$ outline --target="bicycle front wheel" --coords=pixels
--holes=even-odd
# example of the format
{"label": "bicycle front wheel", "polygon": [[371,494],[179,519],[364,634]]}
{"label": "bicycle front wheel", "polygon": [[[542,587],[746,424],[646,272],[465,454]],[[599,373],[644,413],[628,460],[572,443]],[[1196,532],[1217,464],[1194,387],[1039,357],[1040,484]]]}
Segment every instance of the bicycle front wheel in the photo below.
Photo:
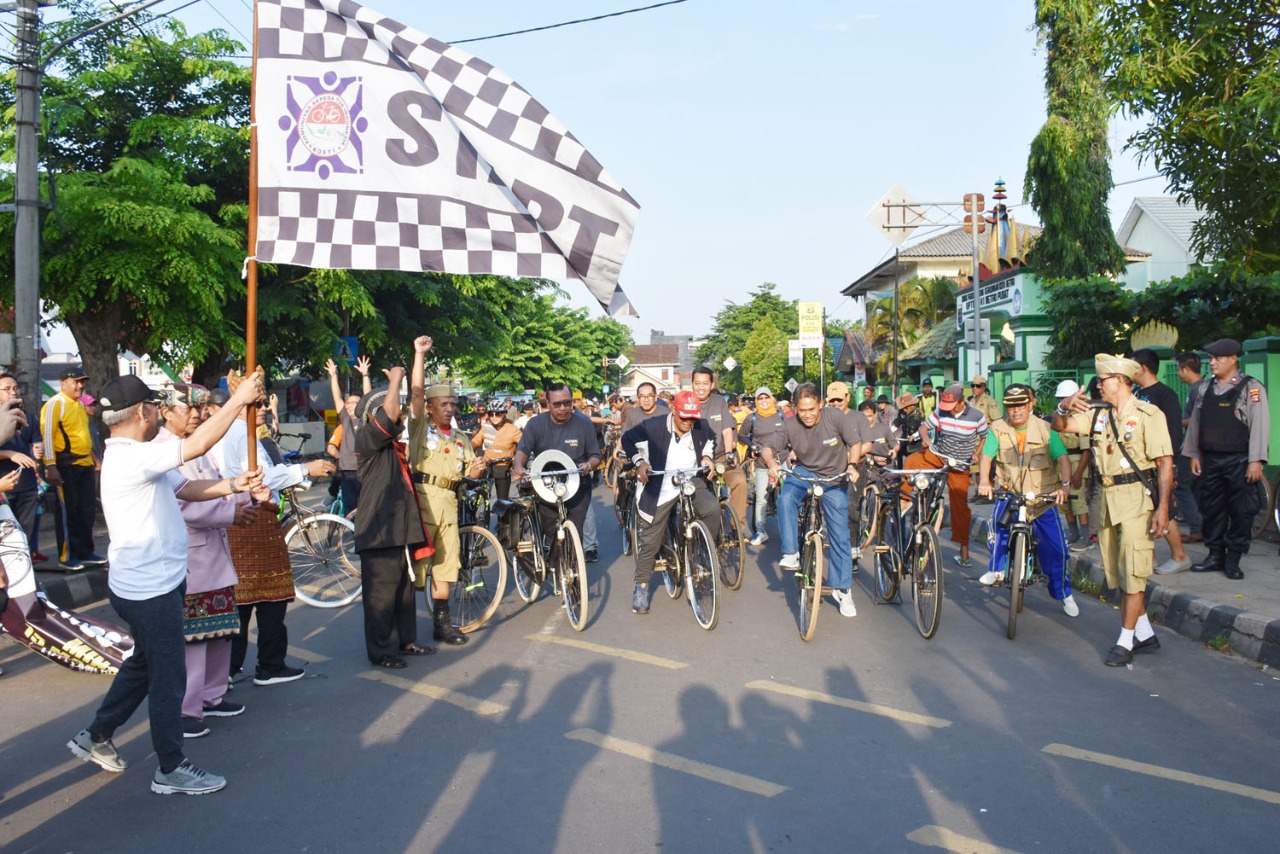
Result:
{"label": "bicycle front wheel", "polygon": [[294,523],[284,537],[291,565],[296,598],[314,607],[333,608],[347,605],[360,596],[362,584],[359,559],[354,550],[354,524],[343,517],[330,514],[319,514],[304,517]]}
{"label": "bicycle front wheel", "polygon": [[718,548],[719,571],[725,587],[730,590],[738,590],[742,587],[745,556],[743,533],[733,509],[725,502],[721,506],[721,532]]}
{"label": "bicycle front wheel", "polygon": [[815,635],[823,586],[824,566],[824,557],[820,538],[815,534],[809,534],[802,548],[799,593],[799,628],[801,639],[807,642]]}
{"label": "bicycle front wheel", "polygon": [[703,521],[695,520],[691,527],[685,549],[686,581],[691,606],[696,620],[705,631],[714,629],[718,619],[717,579],[720,569],[717,565],[717,551],[713,546],[710,534]]}
{"label": "bicycle front wheel", "polygon": [[1027,551],[1028,544],[1026,534],[1016,530],[1010,537],[1008,552],[1008,568],[1006,572],[1006,583],[1010,591],[1007,636],[1009,640],[1015,639],[1017,616],[1022,607],[1023,585],[1026,577],[1028,556]]}
{"label": "bicycle front wheel", "polygon": [[876,535],[880,490],[878,485],[874,483],[869,483],[862,492],[859,505],[860,516],[858,529],[856,535],[857,540],[856,545],[863,550],[871,548],[872,542]]}
{"label": "bicycle front wheel", "polygon": [[621,464],[611,456],[604,472],[603,479],[606,486],[610,489],[614,489],[617,482],[617,478],[619,470]]}
{"label": "bicycle front wheel", "polygon": [[572,628],[579,633],[585,629],[589,613],[588,596],[588,577],[580,537],[576,527],[572,522],[566,522],[563,527],[564,538],[559,544],[559,558],[557,562],[557,570],[560,574],[561,588],[566,611]]}
{"label": "bicycle front wheel", "polygon": [[882,601],[891,602],[898,593],[901,577],[899,562],[897,529],[899,522],[892,508],[884,510],[884,518],[878,527],[879,531],[878,543],[874,551],[876,590]]}
{"label": "bicycle front wheel", "polygon": [[545,576],[545,561],[541,544],[536,535],[532,516],[532,512],[522,513],[520,520],[519,538],[516,548],[512,553],[511,563],[517,593],[523,602],[528,604],[534,602],[540,594]]}
{"label": "bicycle front wheel", "polygon": [[462,633],[470,633],[486,623],[497,610],[506,589],[508,564],[505,552],[496,536],[481,525],[466,525],[459,528],[461,563],[457,582],[452,585],[450,596],[450,611],[453,624]]}
{"label": "bicycle front wheel", "polygon": [[664,541],[659,551],[659,557],[664,560],[665,570],[663,574],[664,586],[670,599],[675,600],[679,599],[683,591],[683,579],[681,562],[683,556],[677,545],[678,536],[674,513],[669,521]]}
{"label": "bicycle front wheel", "polygon": [[932,638],[936,632],[940,621],[941,604],[943,597],[943,581],[941,563],[941,550],[937,532],[930,526],[923,524],[916,528],[921,540],[917,545],[913,563],[912,582],[918,629],[924,639]]}

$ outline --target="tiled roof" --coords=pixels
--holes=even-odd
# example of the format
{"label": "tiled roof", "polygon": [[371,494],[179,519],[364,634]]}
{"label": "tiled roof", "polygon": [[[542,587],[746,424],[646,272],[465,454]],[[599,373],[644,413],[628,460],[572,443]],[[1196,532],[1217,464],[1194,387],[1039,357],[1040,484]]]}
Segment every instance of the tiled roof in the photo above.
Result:
{"label": "tiled roof", "polygon": [[635,345],[629,358],[635,365],[677,365],[679,361],[679,344],[649,344],[647,345]]}
{"label": "tiled roof", "polygon": [[[972,236],[964,231],[963,227],[956,227],[925,239],[911,246],[901,249],[900,256],[904,258],[924,257],[957,257],[970,258],[972,254]],[[1019,238],[1019,245],[1026,245],[1027,240],[1040,234],[1043,229],[1039,226],[1017,223]],[[986,247],[987,235],[982,233],[979,237],[979,252]]]}
{"label": "tiled roof", "polygon": [[899,361],[928,360],[945,360],[957,358],[956,327],[955,315],[952,315],[937,323],[927,333],[899,355]]}
{"label": "tiled roof", "polygon": [[1153,218],[1184,246],[1190,246],[1194,226],[1204,216],[1205,211],[1197,206],[1194,202],[1182,203],[1172,196],[1139,196],[1134,199],[1130,210],[1117,233],[1117,239],[1124,240],[1129,238],[1137,221],[1137,213],[1140,211]]}

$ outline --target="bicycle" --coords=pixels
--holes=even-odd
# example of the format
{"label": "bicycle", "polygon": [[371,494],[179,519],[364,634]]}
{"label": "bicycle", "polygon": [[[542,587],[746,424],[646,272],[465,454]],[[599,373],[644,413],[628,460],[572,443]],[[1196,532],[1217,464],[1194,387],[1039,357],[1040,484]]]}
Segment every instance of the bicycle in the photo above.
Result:
{"label": "bicycle", "polygon": [[[953,461],[948,460],[948,465],[937,469],[882,469],[882,474],[893,481],[886,480],[878,505],[878,540],[874,549],[876,592],[882,602],[890,603],[899,595],[904,573],[910,576],[918,630],[925,639],[931,639],[937,631],[944,592],[938,532],[943,521],[947,478]],[[905,510],[901,509],[903,482],[910,479],[910,503]]]}
{"label": "bicycle", "polygon": [[[854,534],[854,544],[860,550],[869,550],[878,533],[879,523],[879,511],[882,489],[881,474],[886,466],[877,464],[868,456],[864,458],[865,464],[859,465],[859,472],[863,486],[859,499],[859,522],[858,529]],[[901,446],[907,443],[907,439],[901,438],[897,441]]]}
{"label": "bicycle", "polygon": [[1003,583],[1010,588],[1010,602],[1006,636],[1011,640],[1015,639],[1017,615],[1022,611],[1025,590],[1040,572],[1033,521],[1049,509],[1056,508],[1056,493],[1025,494],[1001,491],[995,495],[995,500],[1007,500],[1001,521],[1008,525],[1011,521],[1006,555],[1008,562]]}
{"label": "bicycle", "polygon": [[622,555],[626,556],[634,554],[638,547],[638,524],[636,479],[635,468],[627,464],[617,475],[614,499],[614,509],[623,537]]}
{"label": "bicycle", "polygon": [[604,467],[603,478],[605,485],[613,491],[616,487],[618,477],[624,468],[624,461],[617,458],[610,450],[617,448],[622,431],[620,426],[611,424],[606,428],[602,446],[609,455]]}
{"label": "bicycle", "polygon": [[461,561],[457,582],[452,585],[449,601],[452,624],[461,632],[470,633],[484,625],[495,613],[505,593],[508,573],[508,557],[497,536],[488,529],[489,507],[489,481],[484,478],[476,479],[463,477],[457,488],[459,507],[459,537]]}
{"label": "bicycle", "polygon": [[304,506],[297,495],[311,486],[310,480],[305,480],[300,484],[281,490],[281,524],[285,531],[285,543],[289,554],[296,597],[312,607],[337,608],[352,603],[361,593],[361,579],[359,558],[354,549],[354,523],[342,516],[329,513],[318,513]]}
{"label": "bicycle", "polygon": [[658,475],[669,477],[678,490],[676,504],[668,518],[666,534],[654,566],[663,572],[665,589],[672,600],[678,599],[686,589],[694,616],[700,627],[709,631],[715,628],[718,618],[716,578],[719,573],[717,552],[706,524],[696,517],[693,499],[697,489],[696,478],[709,471],[706,467],[689,470],[649,471],[650,476]]}
{"label": "bicycle", "polygon": [[[557,520],[549,551],[543,551],[546,540],[537,511],[537,499],[532,495],[523,495],[507,500],[519,509],[518,538],[512,551],[516,590],[522,601],[530,605],[539,597],[549,573],[552,577],[554,595],[561,596],[572,628],[579,633],[585,629],[588,616],[588,579],[580,535],[575,524],[568,517],[565,501],[565,479],[576,472],[572,470],[544,472],[537,476],[556,497]],[[532,483],[532,476],[526,473],[520,482],[522,487]]]}
{"label": "bicycle", "polygon": [[803,474],[788,466],[782,466],[782,472],[785,477],[794,477],[809,485],[798,514],[801,547],[799,568],[797,569],[799,633],[803,641],[809,642],[816,632],[820,602],[824,590],[825,562],[824,548],[826,540],[825,518],[820,501],[826,488],[844,488],[847,475],[823,476]]}
{"label": "bicycle", "polygon": [[741,588],[743,582],[745,561],[744,535],[740,524],[729,502],[729,490],[723,477],[727,468],[725,462],[716,462],[715,467],[715,490],[719,500],[721,517],[721,531],[717,546],[721,579],[726,589],[735,591]]}
{"label": "bicycle", "polygon": [[1280,474],[1276,478],[1274,486],[1264,475],[1258,481],[1252,484],[1246,484],[1246,489],[1253,489],[1256,493],[1256,500],[1259,505],[1258,510],[1252,519],[1251,530],[1251,538],[1256,539],[1261,537],[1274,521],[1278,532],[1280,529],[1280,504],[1276,500],[1276,493],[1280,491]]}

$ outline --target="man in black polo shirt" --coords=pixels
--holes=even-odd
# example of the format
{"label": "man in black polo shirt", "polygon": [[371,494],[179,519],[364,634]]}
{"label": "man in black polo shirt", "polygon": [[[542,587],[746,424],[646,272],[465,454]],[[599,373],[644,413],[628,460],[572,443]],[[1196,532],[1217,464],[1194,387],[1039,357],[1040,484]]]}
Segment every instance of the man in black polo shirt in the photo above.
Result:
{"label": "man in black polo shirt", "polygon": [[[1157,407],[1165,417],[1175,455],[1179,454],[1182,445],[1183,433],[1181,421],[1181,407],[1177,393],[1157,378],[1160,360],[1158,354],[1144,347],[1127,356],[1139,364],[1139,370],[1134,378],[1134,396]],[[1183,546],[1180,529],[1170,513],[1170,520],[1165,537],[1171,549],[1171,558],[1159,565],[1155,571],[1161,574],[1171,574],[1181,572],[1191,567],[1192,563]]]}
{"label": "man in black polo shirt", "polygon": [[[584,530],[586,515],[591,499],[591,472],[601,463],[601,454],[595,428],[589,417],[575,410],[570,388],[563,383],[552,383],[545,392],[549,411],[536,416],[528,422],[516,450],[512,471],[513,480],[523,479],[528,463],[541,452],[553,449],[565,452],[575,464],[582,476],[578,490],[566,504],[569,517],[581,534]],[[537,506],[543,531],[553,531],[557,523],[556,505],[538,498]]]}
{"label": "man in black polo shirt", "polygon": [[693,372],[691,387],[698,399],[702,417],[716,434],[715,462],[727,461],[729,466],[724,475],[724,480],[730,491],[729,503],[738,521],[740,530],[746,530],[745,518],[748,495],[746,476],[738,466],[736,447],[737,422],[732,411],[723,397],[713,392],[714,372],[708,366],[698,366]]}

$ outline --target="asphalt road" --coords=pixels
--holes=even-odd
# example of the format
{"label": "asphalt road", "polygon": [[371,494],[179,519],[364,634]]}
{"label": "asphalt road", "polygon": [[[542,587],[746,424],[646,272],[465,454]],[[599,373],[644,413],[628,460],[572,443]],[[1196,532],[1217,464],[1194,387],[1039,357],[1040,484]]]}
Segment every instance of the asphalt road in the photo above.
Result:
{"label": "asphalt road", "polygon": [[1273,851],[1280,819],[1280,681],[1269,672],[1164,632],[1159,652],[1139,655],[1131,669],[1102,666],[1118,631],[1118,611],[1095,598],[1081,597],[1081,617],[1068,620],[1040,585],[1030,592],[1016,642],[1005,640],[1006,593],[982,589],[951,564],[940,630],[932,641],[918,637],[909,605],[872,605],[867,571],[857,579],[858,617],[845,620],[828,598],[813,643],[797,636],[791,581],[776,569],[777,538],[751,553],[743,590],[723,593],[720,625],[710,634],[698,628],[686,601],[671,602],[659,591],[647,617],[630,613],[632,566],[598,491],[603,560],[591,567],[591,616],[586,632],[575,634],[550,594],[526,607],[510,590],[499,617],[463,647],[444,649],[399,671],[371,670],[364,659],[359,607],[326,612],[295,603],[289,614],[292,661],[307,662],[309,678],[282,686],[239,685],[230,697],[249,706],[242,717],[211,720],[212,736],[187,742],[192,761],[229,778],[225,791],[201,798],[153,795],[147,785],[155,767],[143,709],[115,738],[131,769],[111,775],[72,757],[63,744],[89,721],[108,681],[46,664],[9,641],[0,642],[0,848],[6,851],[392,851],[649,852],[790,851]]}

